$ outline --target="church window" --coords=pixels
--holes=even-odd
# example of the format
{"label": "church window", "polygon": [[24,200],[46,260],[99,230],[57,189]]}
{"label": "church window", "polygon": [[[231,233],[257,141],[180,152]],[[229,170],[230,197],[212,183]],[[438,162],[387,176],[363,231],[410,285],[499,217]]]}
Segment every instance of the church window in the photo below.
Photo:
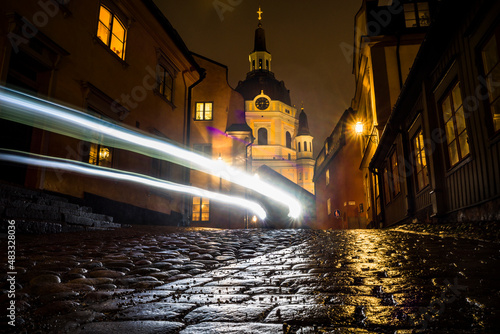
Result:
{"label": "church window", "polygon": [[269,60],[266,60],[266,69],[269,70]]}
{"label": "church window", "polygon": [[252,70],[255,70],[255,60],[252,60]]}
{"label": "church window", "polygon": [[404,12],[406,28],[425,27],[430,25],[430,15],[428,2],[410,1],[412,2],[404,4]]}
{"label": "church window", "polygon": [[306,153],[307,149],[307,143],[308,142],[304,141],[304,150]]}
{"label": "church window", "polygon": [[330,182],[330,174],[329,169],[327,169],[325,174],[326,186],[328,186]]}
{"label": "church window", "polygon": [[268,132],[266,128],[260,128],[258,131],[258,145],[267,145],[268,143]]}
{"label": "church window", "polygon": [[210,219],[210,203],[208,198],[197,197],[193,197],[192,216],[192,221],[199,222],[208,222]]}
{"label": "church window", "polygon": [[259,59],[259,69],[262,69],[263,63],[262,64],[262,59]]}
{"label": "church window", "polygon": [[197,102],[196,105],[196,109],[195,120],[200,121],[214,120],[213,119],[213,103],[211,102]]}
{"label": "church window", "polygon": [[157,85],[158,85],[157,89],[160,95],[161,95],[169,101],[172,101],[173,81],[172,75],[170,74],[164,66],[158,64],[157,69]]}
{"label": "church window", "polygon": [[329,197],[327,200],[327,214],[330,215],[332,213],[331,208],[331,200]]}
{"label": "church window", "polygon": [[291,136],[290,132],[287,131],[286,134],[286,146],[287,148],[291,148]]}
{"label": "church window", "polygon": [[125,51],[126,45],[126,38],[127,30],[121,20],[109,9],[101,4],[99,14],[99,19],[97,33],[97,37],[108,47],[121,59],[124,60]]}
{"label": "church window", "polygon": [[298,152],[301,152],[301,144],[302,143],[298,142]]}
{"label": "church window", "polygon": [[312,144],[310,141],[309,146],[309,151],[312,152]]}

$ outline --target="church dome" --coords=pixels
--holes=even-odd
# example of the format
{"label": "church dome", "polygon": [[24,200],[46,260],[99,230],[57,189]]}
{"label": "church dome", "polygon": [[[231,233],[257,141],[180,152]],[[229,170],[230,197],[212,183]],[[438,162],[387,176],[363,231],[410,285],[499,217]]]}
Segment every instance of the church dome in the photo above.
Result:
{"label": "church dome", "polygon": [[256,71],[249,72],[245,80],[239,82],[236,91],[240,93],[244,98],[246,100],[252,100],[263,91],[263,93],[269,96],[273,100],[277,100],[291,106],[291,102],[289,90],[285,86],[285,82],[277,80],[272,72],[264,70],[254,70]]}

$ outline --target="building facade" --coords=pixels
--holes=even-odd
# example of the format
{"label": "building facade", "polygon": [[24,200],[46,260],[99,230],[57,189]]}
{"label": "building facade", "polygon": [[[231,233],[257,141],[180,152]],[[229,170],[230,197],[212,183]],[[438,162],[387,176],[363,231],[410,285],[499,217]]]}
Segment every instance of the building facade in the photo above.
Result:
{"label": "building facade", "polygon": [[353,125],[356,119],[356,113],[349,108],[344,113],[329,137],[325,140],[324,145],[317,158],[314,177],[316,200],[316,218],[315,227],[323,229],[346,229],[365,228],[367,224],[365,205],[365,192],[363,186],[363,172],[356,167],[359,163],[361,143],[357,138]]}
{"label": "building facade", "polygon": [[[340,156],[335,156],[329,161],[331,173],[341,172],[355,166],[361,170],[362,187],[355,192],[363,191],[364,195],[362,215],[366,216],[366,226],[374,226],[378,216],[382,215],[377,175],[368,170],[369,164],[378,146],[380,136],[395,104],[427,30],[431,23],[431,18],[436,9],[435,1],[386,1],[364,0],[355,18],[354,35],[354,44],[352,52],[353,72],[355,79],[355,92],[351,105],[355,115],[350,124],[353,130],[357,125],[357,136],[346,136],[346,146],[351,145],[350,141],[358,141],[360,145],[352,143],[353,146],[359,147],[358,159],[340,160]],[[329,199],[351,190],[349,184],[346,188],[341,188],[329,193],[317,197],[317,205],[323,205]],[[320,155],[317,159],[324,159],[327,154]],[[316,161],[317,168],[323,164]],[[360,182],[351,182],[359,187]],[[347,197],[343,202],[350,203]]]}
{"label": "building facade", "polygon": [[255,141],[251,147],[252,169],[253,173],[264,164],[310,192],[314,193],[313,175],[314,169],[314,162],[312,148],[313,137],[308,130],[307,117],[303,109],[299,111],[292,105],[289,90],[287,90],[283,81],[278,81],[272,71],[272,55],[267,51],[265,33],[259,18],[259,23],[255,33],[254,49],[249,56],[250,71],[244,81],[240,81],[236,89],[245,99],[245,115],[247,124],[252,130]]}
{"label": "building facade", "polygon": [[[140,133],[162,140],[168,140],[182,145],[187,143],[187,117],[189,106],[186,97],[191,89],[203,76],[203,71],[176,32],[152,1],[131,1],[96,0],[63,2],[47,1],[34,2],[4,1],[0,10],[2,39],[0,39],[0,79],[3,85],[58,103],[64,104]],[[96,203],[106,203],[105,207],[118,222],[133,223],[157,223],[168,224],[178,220],[183,210],[185,198],[179,194],[162,192],[148,187],[84,176],[50,169],[30,169],[20,166],[13,167],[2,165],[2,181],[37,189],[41,189]],[[85,141],[2,119],[0,125],[1,147],[79,161],[94,165],[132,172],[181,183],[186,181],[186,168],[159,159],[104,145],[97,134],[95,140]]]}
{"label": "building facade", "polygon": [[500,221],[499,201],[500,193],[500,123],[499,118],[500,92],[498,81],[500,70],[500,4],[496,1],[483,1],[465,2],[445,1],[440,12],[419,52],[404,88],[386,125],[377,150],[370,164],[370,169],[380,177],[380,191],[383,197],[380,223],[386,226],[405,221]]}

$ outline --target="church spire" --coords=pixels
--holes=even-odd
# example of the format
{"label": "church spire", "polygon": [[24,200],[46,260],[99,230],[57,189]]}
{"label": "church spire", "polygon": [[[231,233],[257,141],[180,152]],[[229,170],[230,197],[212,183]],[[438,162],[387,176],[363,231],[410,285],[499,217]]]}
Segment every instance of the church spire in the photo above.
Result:
{"label": "church spire", "polygon": [[261,71],[259,70],[271,71],[271,61],[272,59],[271,54],[267,51],[266,44],[265,31],[263,30],[261,21],[263,12],[259,6],[259,10],[257,12],[259,21],[257,29],[255,30],[254,49],[249,57],[250,63],[250,71]]}
{"label": "church spire", "polygon": [[263,13],[260,7],[259,6],[259,10],[257,12],[259,21],[258,26],[258,27],[255,32],[254,48],[253,52],[262,51],[267,52],[266,46],[265,33],[264,28],[263,30],[261,21],[262,17],[262,13]]}

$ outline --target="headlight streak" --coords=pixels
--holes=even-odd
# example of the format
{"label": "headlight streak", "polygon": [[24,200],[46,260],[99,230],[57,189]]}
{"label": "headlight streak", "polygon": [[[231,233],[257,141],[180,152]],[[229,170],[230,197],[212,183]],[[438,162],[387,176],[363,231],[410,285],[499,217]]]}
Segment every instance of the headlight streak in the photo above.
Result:
{"label": "headlight streak", "polygon": [[0,103],[3,107],[0,111],[0,117],[6,119],[40,128],[49,131],[91,142],[123,149],[174,163],[219,177],[259,193],[289,207],[289,217],[295,219],[299,217],[302,211],[300,202],[293,196],[240,170],[235,169],[221,161],[213,160],[183,148],[164,139],[157,139],[109,122],[71,108],[15,91],[4,87],[0,87]]}
{"label": "headlight streak", "polygon": [[90,176],[99,177],[135,183],[152,187],[162,190],[178,192],[211,199],[212,200],[247,209],[253,212],[263,220],[266,218],[266,211],[257,203],[243,198],[216,193],[192,186],[188,186],[154,178],[145,175],[92,165],[80,162],[59,158],[46,157],[42,155],[32,154],[11,150],[0,149],[0,161],[30,165],[40,167],[51,168],[73,172]]}

